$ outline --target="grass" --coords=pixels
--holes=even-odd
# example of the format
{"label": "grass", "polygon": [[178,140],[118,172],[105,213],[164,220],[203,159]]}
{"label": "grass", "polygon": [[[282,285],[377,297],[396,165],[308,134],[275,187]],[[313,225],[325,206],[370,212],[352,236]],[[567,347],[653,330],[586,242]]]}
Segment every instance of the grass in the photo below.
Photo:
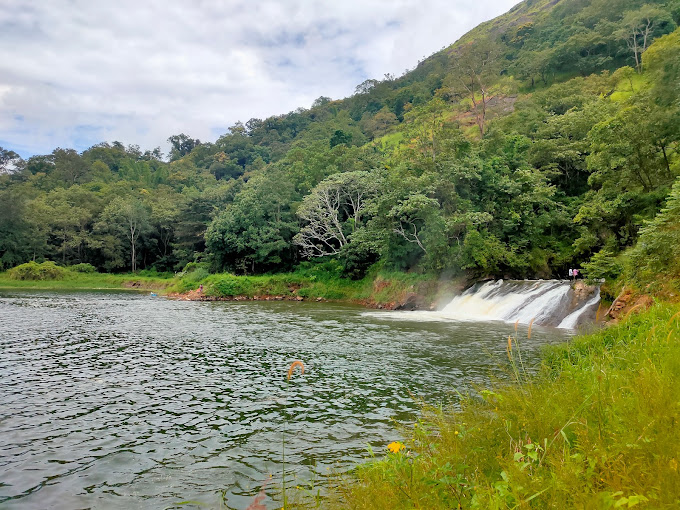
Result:
{"label": "grass", "polygon": [[202,284],[204,288],[203,295],[220,299],[237,297],[254,298],[260,296],[273,296],[285,299],[293,299],[342,301],[389,306],[402,302],[412,295],[418,295],[423,303],[434,302],[456,282],[441,285],[437,278],[431,275],[373,270],[364,279],[352,280],[343,276],[340,266],[333,261],[319,263],[302,263],[295,272],[255,276],[238,276],[228,273],[210,274],[201,267],[189,272],[174,280],[168,291],[182,293],[197,289]]}
{"label": "grass", "polygon": [[98,290],[102,289],[121,290],[127,289],[138,290],[150,290],[159,291],[166,288],[172,280],[168,277],[161,274],[156,276],[133,274],[78,273],[68,271],[63,279],[55,280],[15,280],[9,277],[8,272],[0,273],[0,288],[19,289],[74,290]]}
{"label": "grass", "polygon": [[351,477],[340,480],[324,507],[359,509],[469,509],[544,508],[679,508],[680,500],[680,306],[657,304],[647,311],[628,318],[620,324],[547,351],[539,376],[527,377],[519,363],[517,339],[511,338],[508,353],[516,382],[480,391],[479,396],[464,397],[456,410],[425,409],[421,420],[409,432],[405,448],[358,466]]}
{"label": "grass", "polygon": [[0,273],[0,288],[14,288],[56,290],[82,290],[115,289],[148,290],[168,294],[182,294],[197,290],[201,284],[204,288],[203,296],[216,299],[270,297],[289,299],[340,301],[391,307],[406,300],[410,296],[419,296],[419,301],[424,304],[435,302],[456,285],[455,281],[442,283],[433,275],[382,271],[376,268],[363,279],[353,280],[344,276],[338,263],[333,261],[318,263],[302,263],[294,272],[252,276],[238,276],[228,273],[210,274],[202,264],[192,264],[190,269],[175,276],[171,273],[157,273],[150,271],[124,274],[82,273],[61,268],[62,272],[58,279],[20,280],[12,278],[11,272]]}

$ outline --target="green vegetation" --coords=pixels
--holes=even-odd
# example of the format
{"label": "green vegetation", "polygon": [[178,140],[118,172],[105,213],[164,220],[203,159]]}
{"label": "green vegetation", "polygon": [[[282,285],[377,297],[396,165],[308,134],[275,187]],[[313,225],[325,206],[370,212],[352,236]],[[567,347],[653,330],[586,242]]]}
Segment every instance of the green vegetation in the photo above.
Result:
{"label": "green vegetation", "polygon": [[202,297],[208,299],[220,299],[239,298],[309,300],[318,299],[343,301],[375,305],[385,305],[392,306],[403,303],[411,296],[418,296],[419,302],[426,304],[433,303],[446,292],[451,293],[457,282],[438,282],[437,277],[432,275],[400,272],[379,271],[375,268],[365,277],[359,280],[351,280],[343,276],[343,266],[339,261],[332,261],[317,263],[302,263],[294,272],[249,276],[239,276],[227,273],[210,274],[207,269],[207,264],[189,264],[186,270],[173,280],[167,291],[171,293],[184,293],[196,290],[200,285],[204,286]]}
{"label": "green vegetation", "polygon": [[526,378],[520,359],[521,340],[514,338],[508,351],[516,383],[480,390],[479,395],[462,398],[459,410],[429,410],[415,426],[406,445],[392,444],[388,454],[358,467],[332,494],[327,506],[353,509],[552,508],[677,508],[680,503],[680,457],[678,453],[680,410],[680,307],[658,305],[616,326],[548,350],[539,376]]}
{"label": "green vegetation", "polygon": [[72,270],[60,267],[49,261],[41,264],[32,262],[18,266],[10,270],[0,274],[0,288],[46,289],[65,290],[97,290],[101,289],[122,290],[152,290],[159,291],[165,289],[172,281],[168,275],[156,274],[149,272],[138,274],[103,274],[89,271],[82,268]]}
{"label": "green vegetation", "polygon": [[[676,0],[524,0],[505,15],[481,25],[399,77],[367,80],[347,99],[318,98],[310,108],[234,125],[214,143],[203,143],[184,134],[172,136],[169,156],[116,142],[99,144],[81,152],[64,148],[25,160],[0,147],[0,270],[0,286],[56,288],[165,288],[172,292],[189,292],[203,285],[205,298],[272,296],[353,300],[387,304],[417,293],[432,301],[442,289],[435,283],[441,275],[452,278],[565,276],[569,267],[583,267],[588,278],[607,278],[607,293],[625,286],[678,298],[680,273],[676,248],[680,243],[680,3]],[[678,441],[680,361],[677,308],[659,306],[620,325],[551,351],[539,378],[527,379],[516,356],[521,343],[511,342],[517,384],[464,399],[457,413],[430,414],[414,430],[406,451],[395,445],[391,454],[357,469],[356,479],[341,490],[341,508],[563,508],[678,507],[680,491]]]}
{"label": "green vegetation", "polygon": [[33,262],[29,262],[18,266],[11,269],[8,273],[9,278],[15,280],[63,280],[69,272],[65,269],[48,260],[40,264]]}
{"label": "green vegetation", "polygon": [[[679,33],[680,10],[677,0],[526,0],[499,18],[483,24],[399,77],[366,80],[349,99],[318,98],[309,109],[301,108],[289,114],[237,123],[212,144],[181,134],[169,138],[172,148],[167,161],[158,149],[147,151],[115,142],[98,144],[80,153],[63,148],[24,161],[11,151],[0,151],[0,269],[7,269],[31,261],[53,260],[62,266],[90,265],[105,272],[145,269],[181,272],[188,263],[203,263],[210,273],[226,272],[248,276],[294,272],[304,258],[325,258],[340,263],[343,277],[360,281],[377,262],[382,271],[474,277],[563,277],[569,267],[587,266],[594,276],[625,274],[625,260],[647,222],[654,222],[680,173]],[[215,293],[260,292],[258,279],[236,284],[217,276],[208,283]],[[641,281],[662,277],[667,267],[660,263],[631,275]]]}

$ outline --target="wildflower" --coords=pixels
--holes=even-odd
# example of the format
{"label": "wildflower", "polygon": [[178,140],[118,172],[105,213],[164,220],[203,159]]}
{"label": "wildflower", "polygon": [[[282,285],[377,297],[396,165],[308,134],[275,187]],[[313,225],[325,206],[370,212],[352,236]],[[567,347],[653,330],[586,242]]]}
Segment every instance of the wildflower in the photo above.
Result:
{"label": "wildflower", "polygon": [[459,431],[456,430],[454,433],[455,435],[459,435]]}
{"label": "wildflower", "polygon": [[389,451],[393,453],[397,453],[406,447],[405,446],[405,445],[400,442],[391,442],[387,447]]}

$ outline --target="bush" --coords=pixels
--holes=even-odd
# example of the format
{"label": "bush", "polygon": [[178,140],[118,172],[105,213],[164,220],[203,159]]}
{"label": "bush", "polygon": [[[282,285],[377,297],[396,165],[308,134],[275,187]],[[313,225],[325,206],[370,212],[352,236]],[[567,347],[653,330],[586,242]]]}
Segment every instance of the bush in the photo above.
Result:
{"label": "bush", "polygon": [[69,267],[69,270],[80,273],[96,273],[97,269],[92,265],[88,263],[80,263]]}
{"label": "bush", "polygon": [[253,289],[252,283],[248,277],[238,277],[226,274],[227,275],[215,275],[208,281],[207,288],[207,294],[223,297],[241,296],[239,295],[251,296]]}
{"label": "bush", "polygon": [[623,267],[612,252],[606,249],[604,249],[594,255],[589,262],[584,264],[584,272],[587,279],[592,280],[603,279],[614,280],[620,276],[623,271]]}
{"label": "bush", "polygon": [[62,267],[58,266],[52,261],[46,261],[40,264],[35,262],[31,262],[20,265],[8,271],[8,274],[11,279],[18,280],[60,280],[65,278],[68,274],[68,270]]}
{"label": "bush", "polygon": [[677,248],[680,244],[680,230],[678,226],[680,222],[680,177],[675,183],[663,209],[640,230],[640,236],[636,245],[630,252],[630,258],[627,265],[627,273],[639,283],[646,283],[661,280],[665,278],[680,278],[680,260],[677,255]]}
{"label": "bush", "polygon": [[138,276],[154,278],[170,278],[174,276],[174,273],[170,272],[165,272],[159,271],[154,267],[150,269],[145,269],[137,272]]}

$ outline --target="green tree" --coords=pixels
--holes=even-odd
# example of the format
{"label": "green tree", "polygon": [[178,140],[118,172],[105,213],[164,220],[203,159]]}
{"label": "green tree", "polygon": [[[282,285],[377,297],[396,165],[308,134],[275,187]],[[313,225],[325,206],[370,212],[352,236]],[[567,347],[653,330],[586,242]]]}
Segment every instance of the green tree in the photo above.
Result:
{"label": "green tree", "polygon": [[183,157],[192,152],[192,150],[201,144],[200,139],[193,139],[183,133],[182,134],[170,136],[167,141],[171,144],[170,160],[174,161]]}
{"label": "green tree", "polygon": [[630,274],[644,283],[657,279],[664,274],[675,278],[680,277],[680,260],[677,253],[677,248],[680,244],[680,179],[675,181],[664,207],[655,218],[645,224],[641,230],[639,239],[635,247],[631,251],[627,267]]}
{"label": "green tree", "polygon": [[487,105],[490,99],[490,89],[498,77],[501,70],[501,47],[489,39],[486,39],[460,46],[457,52],[451,56],[451,66],[454,79],[464,93],[471,100],[472,108],[481,137],[486,133],[486,127]]}
{"label": "green tree", "polygon": [[107,249],[112,252],[120,252],[126,239],[129,247],[130,270],[134,273],[137,269],[138,248],[141,240],[151,231],[150,210],[138,198],[122,198],[118,197],[111,201],[103,210],[98,223],[98,229],[111,235],[119,243],[110,243]]}
{"label": "green tree", "polygon": [[642,65],[641,54],[645,52],[653,37],[657,31],[669,31],[667,27],[672,27],[674,24],[668,11],[651,4],[645,4],[640,9],[625,13],[622,23],[622,27],[617,33],[619,37],[625,41],[629,49],[633,54],[636,68],[638,72],[642,72]]}
{"label": "green tree", "polygon": [[299,227],[291,205],[299,199],[293,187],[282,171],[274,171],[255,175],[243,188],[229,205],[213,220],[205,234],[207,248],[217,262],[218,268],[236,270],[242,272],[253,272],[285,267],[293,261],[295,253],[292,243],[293,236],[297,233]]}

